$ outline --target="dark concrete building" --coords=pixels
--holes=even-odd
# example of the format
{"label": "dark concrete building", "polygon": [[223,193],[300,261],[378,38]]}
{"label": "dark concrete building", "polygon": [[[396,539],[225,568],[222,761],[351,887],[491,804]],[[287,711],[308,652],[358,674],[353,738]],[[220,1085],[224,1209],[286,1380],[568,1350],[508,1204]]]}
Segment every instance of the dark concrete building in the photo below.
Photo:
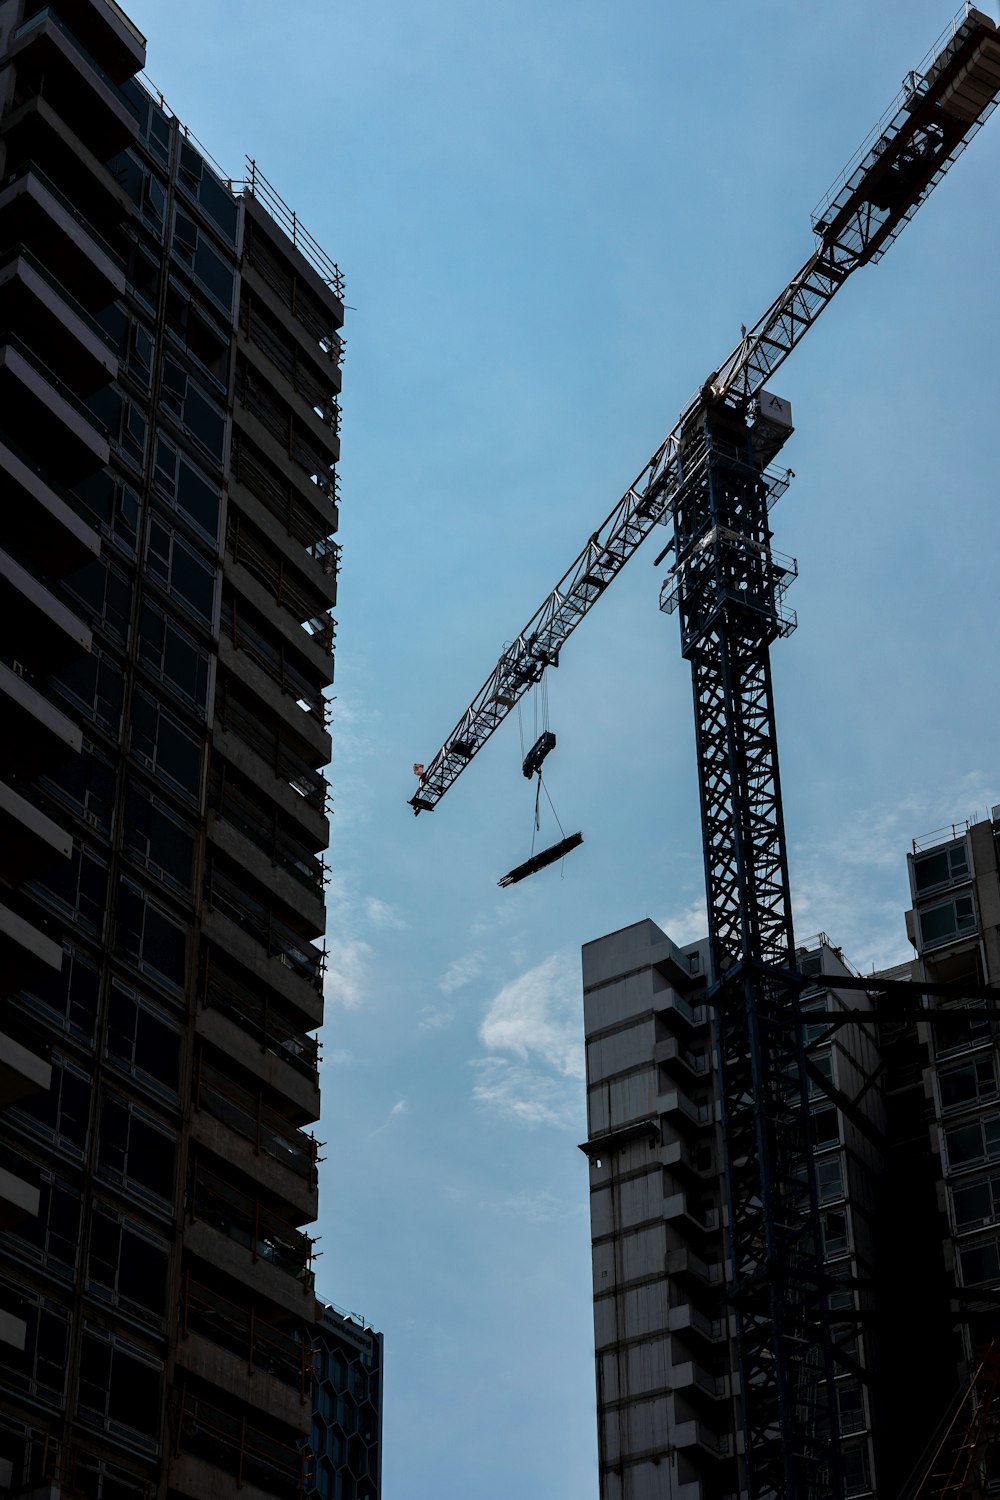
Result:
{"label": "dark concrete building", "polygon": [[0,583],[4,619],[0,655],[0,1493],[112,1499],[233,1494],[296,1497],[305,1491],[312,1410],[311,1332],[316,1312],[308,1228],[317,1213],[317,1031],[322,1015],[328,687],[333,673],[342,292],[340,273],[251,163],[242,182],[227,181],[164,103],[139,80],[145,41],[113,0],[0,0]]}
{"label": "dark concrete building", "polygon": [[[889,1000],[877,1025],[838,1019],[870,1004],[865,990],[828,981],[855,978],[841,951],[822,933],[798,947],[815,1161],[833,1333],[841,1355],[836,1381],[846,1493],[853,1497],[897,1497],[925,1459],[920,1452],[975,1371],[979,1351],[1000,1333],[1000,1034],[981,991],[1000,984],[1000,806],[987,818],[957,825],[915,842],[907,856],[913,904],[905,923],[916,957],[869,980],[874,995],[880,980],[955,985],[955,994]],[[585,945],[583,952],[589,1160],[601,1500],[734,1500],[741,1493],[733,1318],[725,1294],[728,1271],[721,1115],[706,941],[679,947],[649,919]],[[1000,1450],[978,1455],[986,1483],[1000,1484]]]}

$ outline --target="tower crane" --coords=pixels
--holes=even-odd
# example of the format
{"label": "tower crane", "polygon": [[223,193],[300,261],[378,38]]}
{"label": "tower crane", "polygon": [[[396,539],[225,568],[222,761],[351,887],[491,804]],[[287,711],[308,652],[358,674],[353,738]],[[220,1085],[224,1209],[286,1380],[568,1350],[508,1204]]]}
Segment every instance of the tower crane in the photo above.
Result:
{"label": "tower crane", "polygon": [[908,74],[901,91],[812,218],[818,246],[782,292],[703,383],[674,426],[496,665],[433,758],[420,771],[413,813],[430,812],[546,668],[555,667],[570,635],[657,524],[672,525],[672,536],[656,561],[673,556],[660,607],[679,614],[682,654],[691,664],[712,974],[709,997],[716,1010],[729,1234],[729,1301],[735,1313],[746,1494],[753,1500],[827,1500],[842,1495],[834,1366],[809,1115],[785,845],[770,668],[770,644],[794,630],[795,618],[783,601],[796,564],[773,549],[769,513],[792,477],[773,463],[792,430],[790,407],[766,385],[855,269],[878,261],[992,112],[1000,92],[1000,34],[991,19],[967,3],[919,69]]}

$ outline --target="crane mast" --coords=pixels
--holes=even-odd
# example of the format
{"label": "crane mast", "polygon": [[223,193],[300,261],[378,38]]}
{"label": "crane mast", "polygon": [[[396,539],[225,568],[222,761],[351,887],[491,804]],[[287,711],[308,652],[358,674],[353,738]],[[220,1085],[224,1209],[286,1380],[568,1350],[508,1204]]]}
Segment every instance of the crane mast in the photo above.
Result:
{"label": "crane mast", "polygon": [[770,510],[790,479],[771,465],[791,430],[790,409],[764,387],[855,268],[878,260],[992,111],[1000,91],[1000,37],[991,19],[968,5],[886,113],[813,218],[819,245],[796,276],[705,382],[668,435],[499,662],[420,777],[413,812],[431,811],[514,706],[558,656],[573,630],[657,524],[672,521],[674,563],[661,596],[661,607],[680,616],[682,654],[691,665],[713,982],[708,996],[716,1009],[730,1248],[728,1295],[736,1315],[745,1493],[754,1500],[830,1500],[843,1494],[838,1454],[834,1340],[831,1335],[799,1010],[799,1002],[770,669],[770,645],[795,627],[783,599],[797,568],[771,548]]}

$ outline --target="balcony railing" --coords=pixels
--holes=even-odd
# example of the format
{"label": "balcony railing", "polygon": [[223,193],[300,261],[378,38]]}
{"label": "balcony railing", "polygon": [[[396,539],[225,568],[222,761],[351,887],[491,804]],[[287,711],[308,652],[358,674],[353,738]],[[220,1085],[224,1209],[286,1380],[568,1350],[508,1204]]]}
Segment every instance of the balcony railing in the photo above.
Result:
{"label": "balcony railing", "polygon": [[249,797],[230,780],[221,775],[214,778],[209,795],[209,806],[223,819],[263,852],[275,866],[285,870],[318,900],[323,900],[326,873],[325,864],[284,827],[275,812],[269,819],[258,797]]}
{"label": "balcony railing", "polygon": [[[233,434],[231,476],[258,499],[273,516],[283,524],[289,535],[302,542],[307,552],[319,560],[325,572],[338,572],[340,547],[332,537],[320,531],[315,513],[308,508],[287,476],[256,456],[250,444],[236,428]],[[335,474],[330,499],[336,504],[338,485]]]}
{"label": "balcony railing", "polygon": [[250,623],[245,614],[239,610],[235,600],[223,600],[221,620],[221,635],[229,638],[234,648],[247,654],[251,660],[306,712],[325,729],[329,724],[329,705],[321,690],[298,669],[290,659],[290,654],[283,642],[270,640]]}
{"label": "balcony railing", "polygon": [[317,1185],[317,1142],[312,1135],[298,1129],[265,1103],[261,1092],[244,1089],[199,1055],[196,1064],[193,1093],[194,1108],[203,1110],[252,1143],[256,1153],[264,1153],[306,1181],[311,1189]]}
{"label": "balcony railing", "polygon": [[[246,157],[246,179],[231,184],[233,190],[240,188],[258,200],[322,279],[342,300],[345,290],[344,278],[339,266],[332,260],[308,231],[303,228],[294,210],[289,207],[258,168],[254,159]],[[291,280],[290,273],[285,273],[286,279]]]}
{"label": "balcony railing", "polygon": [[63,381],[16,336],[8,334],[2,336],[2,342],[14,350],[54,388],[61,398],[67,402],[105,441],[109,441],[110,435],[108,428],[102,423],[68,385]]}
{"label": "balcony railing", "polygon": [[336,625],[322,597],[295,580],[286,562],[270,548],[265,547],[252,536],[249,528],[241,524],[239,513],[230,511],[227,529],[226,544],[229,555],[267,589],[280,607],[290,614],[297,624],[328,653],[332,651]]}
{"label": "balcony railing", "polygon": [[300,357],[294,343],[284,338],[265,315],[248,300],[244,300],[241,308],[240,327],[245,336],[263,353],[325,425],[329,426],[335,434],[339,434],[341,412],[335,393],[318,379],[310,368]]}
{"label": "balcony railing", "polygon": [[301,1283],[305,1292],[313,1292],[313,1274],[311,1268],[314,1240],[283,1222],[257,1199],[227,1184],[199,1163],[195,1169],[189,1192],[188,1212],[191,1219],[207,1223],[231,1240],[250,1250],[254,1262],[265,1261],[289,1277]]}
{"label": "balcony railing", "polygon": [[125,261],[93,226],[90,222],[43,171],[34,162],[29,161],[10,173],[0,186],[6,187],[28,176],[33,177],[83,229],[87,237],[95,243],[105,256],[124,274],[126,269]]}
{"label": "balcony railing", "polygon": [[204,993],[204,1003],[226,1017],[257,1042],[262,1050],[276,1056],[306,1078],[315,1086],[318,1082],[319,1045],[315,1037],[303,1031],[274,1006],[266,992],[258,996],[227,978],[224,972],[209,958]]}
{"label": "balcony railing", "polygon": [[326,493],[331,485],[334,459],[332,448],[336,440],[335,434],[331,434],[331,451],[323,451],[291,410],[285,406],[260,379],[256,378],[243,359],[238,357],[235,394],[238,402],[268,431],[288,457],[301,468],[309,479]]}
{"label": "balcony railing", "polygon": [[12,40],[16,41],[29,32],[41,22],[48,20],[56,27],[105,86],[121,104],[133,114],[132,106],[121,88],[91,54],[51,7],[45,7],[20,24],[14,31]]}
{"label": "balcony railing", "polygon": [[225,732],[233,734],[257,754],[265,763],[318,813],[325,814],[327,807],[328,783],[321,773],[312,769],[303,759],[288,748],[277,733],[267,728],[259,719],[242,708],[223,690],[218,697],[216,708],[216,722]]}
{"label": "balcony railing", "polygon": [[308,982],[317,990],[321,989],[325,963],[325,953],[274,916],[271,911],[217,871],[212,870],[206,883],[206,900],[211,910],[224,917],[256,940],[271,957],[276,956],[290,969]]}
{"label": "balcony railing", "polygon": [[297,1500],[304,1494],[306,1457],[303,1451],[276,1438],[250,1422],[243,1416],[227,1411],[184,1389],[181,1395],[176,1431],[176,1451],[191,1453],[233,1476],[237,1491],[245,1485],[252,1485],[283,1500]]}
{"label": "balcony railing", "polygon": [[303,1334],[296,1335],[275,1326],[259,1314],[254,1307],[235,1303],[196,1281],[188,1271],[185,1278],[181,1304],[181,1328],[183,1336],[195,1332],[240,1358],[252,1373],[265,1373],[296,1391],[303,1401],[310,1394],[313,1354]]}

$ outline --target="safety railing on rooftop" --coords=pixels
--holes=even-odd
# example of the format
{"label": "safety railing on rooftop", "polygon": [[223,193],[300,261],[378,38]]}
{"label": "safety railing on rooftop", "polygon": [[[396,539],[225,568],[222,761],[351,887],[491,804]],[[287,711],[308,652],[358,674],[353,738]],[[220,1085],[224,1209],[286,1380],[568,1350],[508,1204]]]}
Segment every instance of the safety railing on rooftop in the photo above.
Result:
{"label": "safety railing on rooftop", "polygon": [[274,220],[320,277],[342,300],[345,292],[344,277],[339,267],[304,227],[296,214],[281,197],[273,186],[259,169],[254,159],[246,157],[246,178],[230,183],[234,192],[242,191],[255,198]]}
{"label": "safety railing on rooftop", "polygon": [[978,821],[983,821],[973,814],[968,818],[942,827],[912,839],[912,852],[916,854],[942,844],[953,842],[964,837]]}

